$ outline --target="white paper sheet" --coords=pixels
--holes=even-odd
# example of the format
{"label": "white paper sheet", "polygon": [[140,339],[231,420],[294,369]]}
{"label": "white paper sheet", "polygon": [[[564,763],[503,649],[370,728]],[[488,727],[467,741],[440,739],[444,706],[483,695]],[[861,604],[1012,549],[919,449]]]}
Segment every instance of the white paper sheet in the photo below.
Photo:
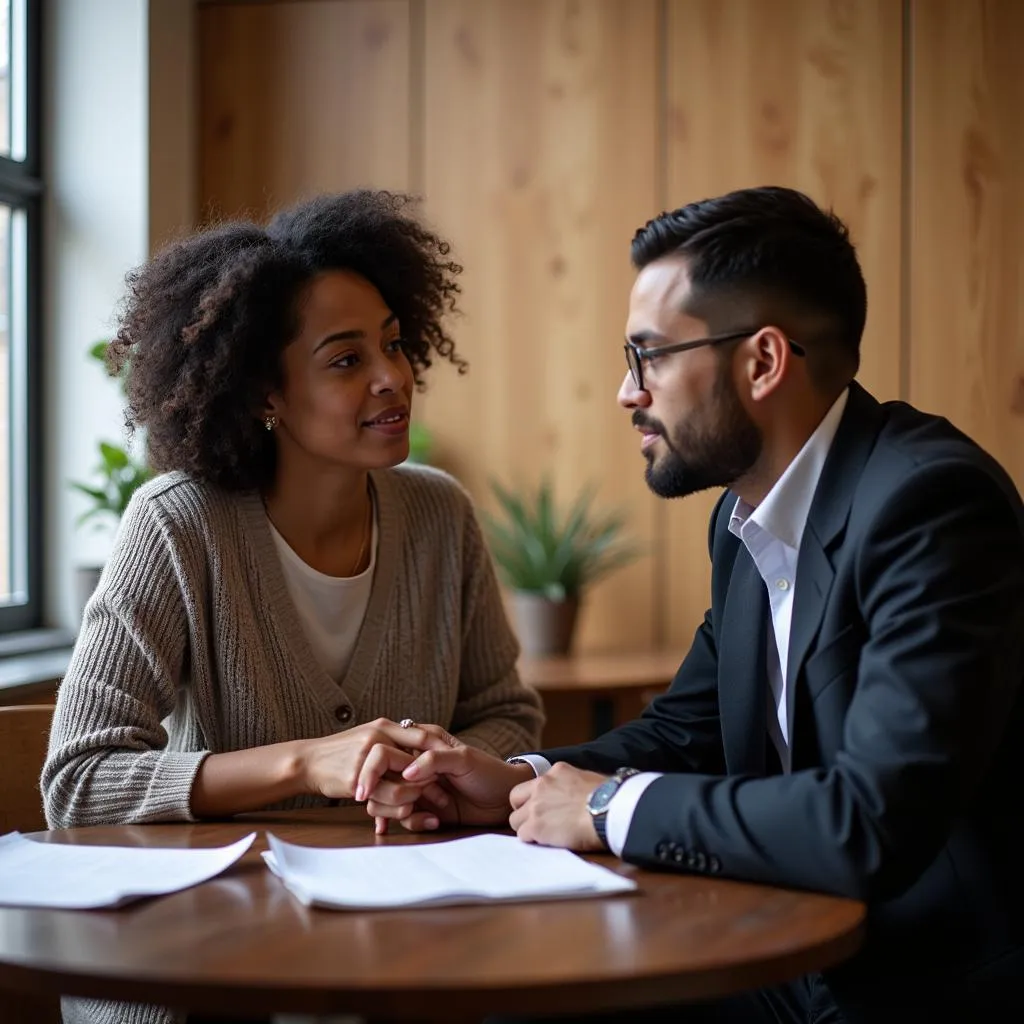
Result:
{"label": "white paper sheet", "polygon": [[268,866],[302,903],[340,909],[378,909],[405,906],[431,906],[492,901],[557,899],[614,894],[635,889],[636,883],[603,867],[589,863],[570,851],[529,845],[513,837],[487,834],[456,840],[411,846],[384,846],[337,849],[308,848],[287,843],[268,833],[269,852],[262,854]]}
{"label": "white paper sheet", "polygon": [[93,909],[118,906],[135,899],[179,891],[215,877],[241,858],[255,839],[255,831],[232,845],[210,849],[178,849],[77,845],[34,842],[15,832],[0,838],[0,905],[60,909]]}

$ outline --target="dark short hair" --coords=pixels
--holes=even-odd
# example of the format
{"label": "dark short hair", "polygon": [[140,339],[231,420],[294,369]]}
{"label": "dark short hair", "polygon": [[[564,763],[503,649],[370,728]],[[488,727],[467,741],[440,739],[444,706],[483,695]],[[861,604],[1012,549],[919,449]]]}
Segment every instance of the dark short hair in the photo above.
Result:
{"label": "dark short hair", "polygon": [[434,354],[466,369],[442,321],[456,310],[461,267],[449,258],[449,245],[406,212],[410,197],[382,191],[360,190],[312,199],[276,215],[266,227],[250,222],[225,223],[174,242],[128,276],[128,292],[107,358],[112,372],[125,370],[129,428],[145,427],[149,465],[158,471],[177,469],[232,490],[266,487],[274,476],[276,451],[273,437],[261,425],[260,414],[268,394],[281,384],[281,352],[300,330],[298,303],[311,281],[323,271],[346,270],[358,274],[375,286],[400,323],[405,350],[419,386]]}
{"label": "dark short hair", "polygon": [[637,231],[632,242],[631,259],[638,270],[667,255],[685,257],[692,286],[686,312],[705,321],[714,333],[753,325],[736,322],[738,316],[756,316],[789,332],[807,350],[809,370],[816,383],[830,390],[846,384],[857,372],[867,305],[865,282],[846,225],[832,212],[821,209],[812,199],[796,190],[779,187],[749,188],[692,203],[652,219]]}

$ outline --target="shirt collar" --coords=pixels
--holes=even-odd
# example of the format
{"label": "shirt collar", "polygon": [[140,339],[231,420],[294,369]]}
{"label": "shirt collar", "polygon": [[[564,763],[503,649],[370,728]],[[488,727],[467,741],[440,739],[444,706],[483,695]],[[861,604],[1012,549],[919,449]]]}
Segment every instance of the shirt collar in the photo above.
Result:
{"label": "shirt collar", "polygon": [[756,509],[740,498],[736,501],[730,520],[729,530],[738,537],[743,526],[748,520],[770,535],[794,550],[799,550],[800,544],[823,467],[832,444],[849,397],[848,387],[841,393],[807,441]]}

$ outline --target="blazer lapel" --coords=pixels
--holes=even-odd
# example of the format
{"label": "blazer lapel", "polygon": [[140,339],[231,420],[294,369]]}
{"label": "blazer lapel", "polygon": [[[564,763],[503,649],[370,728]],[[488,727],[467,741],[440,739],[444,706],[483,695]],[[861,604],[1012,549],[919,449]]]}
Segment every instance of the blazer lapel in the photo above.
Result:
{"label": "blazer lapel", "polygon": [[719,701],[724,749],[729,773],[764,775],[765,771],[765,744],[767,737],[767,706],[766,649],[769,608],[764,584],[746,548],[739,544],[727,592],[719,644]]}
{"label": "blazer lapel", "polygon": [[793,727],[795,707],[795,679],[819,630],[827,599],[834,577],[834,569],[817,536],[808,524],[802,537],[798,559],[794,600],[790,631],[786,679],[787,717],[790,732],[789,743],[793,749]]}
{"label": "blazer lapel", "polygon": [[786,676],[790,750],[795,749],[793,744],[796,681],[818,633],[834,577],[832,555],[842,538],[862,471],[884,422],[882,406],[855,382],[850,385],[850,395],[817,486],[801,542],[797,568]]}

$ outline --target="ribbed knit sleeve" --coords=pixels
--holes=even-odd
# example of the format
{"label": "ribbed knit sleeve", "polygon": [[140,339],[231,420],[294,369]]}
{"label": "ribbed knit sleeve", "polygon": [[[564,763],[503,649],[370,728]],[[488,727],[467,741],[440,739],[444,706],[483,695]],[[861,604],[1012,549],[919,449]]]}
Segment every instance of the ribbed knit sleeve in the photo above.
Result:
{"label": "ribbed knit sleeve", "polygon": [[137,494],[124,516],[116,545],[87,609],[69,668],[60,688],[41,784],[47,820],[51,827],[183,820],[193,820],[189,810],[191,785],[205,755],[202,751],[167,751],[167,734],[161,723],[174,709],[189,633],[188,620],[173,551],[152,502]]}
{"label": "ribbed knit sleeve", "polygon": [[61,1002],[62,1020],[64,1024],[187,1024],[189,1016],[188,1012],[145,1004],[75,998],[63,998]]}
{"label": "ribbed knit sleeve", "polygon": [[544,720],[539,695],[520,680],[516,667],[519,645],[508,623],[490,555],[484,543],[479,525],[469,500],[459,493],[463,526],[462,654],[459,699],[454,710],[452,730],[463,741],[503,758],[533,747],[539,740]]}

